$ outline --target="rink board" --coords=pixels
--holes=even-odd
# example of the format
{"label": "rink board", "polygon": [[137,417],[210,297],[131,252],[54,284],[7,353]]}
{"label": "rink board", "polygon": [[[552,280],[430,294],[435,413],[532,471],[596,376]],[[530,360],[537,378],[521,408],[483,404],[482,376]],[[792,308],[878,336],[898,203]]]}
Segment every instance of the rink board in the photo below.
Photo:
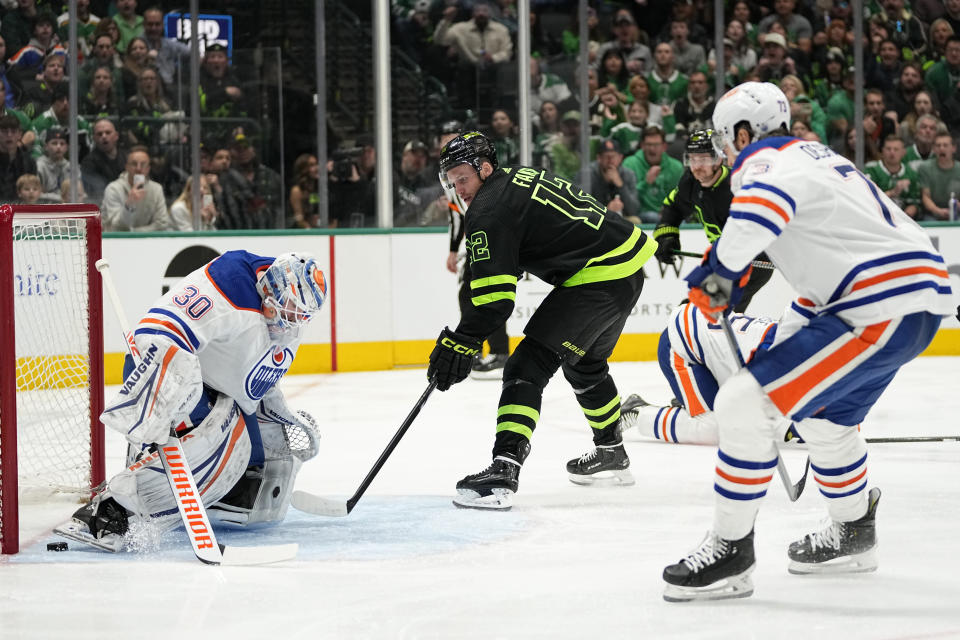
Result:
{"label": "rink board", "polygon": [[[445,269],[449,237],[444,229],[369,232],[221,232],[209,234],[106,234],[102,254],[110,261],[117,287],[131,319],[141,316],[164,290],[217,254],[239,248],[263,255],[272,255],[293,250],[310,251],[317,256],[331,286],[326,308],[310,326],[291,373],[369,370],[424,365],[440,329],[458,324],[457,277]],[[646,279],[643,292],[626,325],[612,359],[626,361],[655,359],[657,340],[674,306],[687,295],[683,278],[699,261],[684,257],[675,269],[662,267],[653,259],[644,268]],[[528,275],[518,283],[516,307],[507,325],[513,344],[522,337],[523,327],[552,287]],[[937,225],[926,228],[945,257],[956,291],[960,291],[960,225]],[[789,287],[777,273],[755,298],[750,312],[775,318],[794,295]],[[107,382],[118,383],[124,346],[112,310],[104,310],[104,326]],[[960,324],[953,318],[946,321],[927,355],[960,355]],[[708,245],[701,229],[681,230],[683,250],[700,251]]]}

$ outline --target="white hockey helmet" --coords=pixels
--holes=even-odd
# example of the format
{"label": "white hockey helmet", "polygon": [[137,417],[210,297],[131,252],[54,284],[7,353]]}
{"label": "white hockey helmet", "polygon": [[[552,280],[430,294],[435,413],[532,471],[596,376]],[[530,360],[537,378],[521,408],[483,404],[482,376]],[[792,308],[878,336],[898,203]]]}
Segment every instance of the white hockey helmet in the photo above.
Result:
{"label": "white hockey helmet", "polygon": [[271,266],[267,268],[258,282],[258,288],[262,301],[262,310],[272,339],[278,343],[288,343],[299,337],[301,331],[309,322],[313,315],[319,311],[327,295],[327,289],[324,275],[311,254],[301,252],[284,254],[277,256]]}
{"label": "white hockey helmet", "polygon": [[777,86],[768,82],[744,82],[725,93],[717,103],[712,117],[714,129],[716,133],[715,145],[721,153],[728,147],[737,150],[734,143],[737,125],[745,122],[748,126],[753,141],[782,127],[789,130],[790,124],[790,102]]}

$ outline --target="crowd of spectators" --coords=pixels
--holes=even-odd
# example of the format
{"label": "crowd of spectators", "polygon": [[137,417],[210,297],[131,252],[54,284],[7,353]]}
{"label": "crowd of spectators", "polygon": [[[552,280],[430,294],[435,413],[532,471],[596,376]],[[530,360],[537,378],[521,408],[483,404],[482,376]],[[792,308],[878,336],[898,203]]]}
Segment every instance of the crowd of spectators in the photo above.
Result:
{"label": "crowd of spectators", "polygon": [[[840,154],[854,160],[856,140],[862,137],[866,161],[864,172],[917,220],[945,220],[960,188],[960,164],[956,163],[954,137],[960,128],[960,0],[869,0],[864,3],[864,59],[854,59],[853,3],[837,0],[736,0],[725,4],[723,49],[725,89],[748,80],[776,82],[790,99],[793,135],[827,144]],[[597,192],[605,204],[638,221],[655,222],[663,197],[675,186],[681,172],[682,149],[688,132],[710,126],[717,88],[713,4],[705,0],[592,3],[588,13],[588,104],[582,114],[579,102],[579,27],[574,3],[533,2],[531,14],[530,118],[534,128],[533,162]],[[500,163],[517,162],[516,123],[516,90],[496,78],[515,70],[516,4],[511,0],[465,2],[461,0],[394,0],[395,32],[408,55],[445,81],[454,107],[475,116],[471,123],[496,140]],[[862,69],[865,86],[863,129],[854,128],[854,68]],[[580,119],[589,119],[591,176],[580,175]],[[623,171],[629,172],[636,183],[636,197],[612,199],[623,187]],[[437,222],[425,212],[419,224]]]}
{"label": "crowd of spectators", "polygon": [[[278,171],[259,162],[255,121],[246,118],[248,98],[221,42],[205,42],[198,90],[203,133],[201,144],[201,211],[193,216],[193,186],[188,165],[186,104],[190,103],[184,69],[189,70],[189,46],[164,34],[164,9],[132,0],[77,0],[77,45],[69,43],[69,15],[66,3],[37,0],[6,0],[0,3],[0,199],[7,202],[62,203],[70,194],[69,140],[76,133],[80,180],[76,187],[78,200],[100,204],[106,231],[134,231],[273,228],[284,225],[288,214],[282,206],[284,190]],[[70,55],[77,55],[78,117],[71,122],[69,82],[66,73]]]}
{"label": "crowd of spectators", "polygon": [[[749,79],[776,82],[790,99],[793,135],[820,141],[852,160],[858,137],[865,147],[865,173],[916,219],[947,219],[960,184],[954,135],[960,124],[960,0],[870,0],[864,3],[864,59],[854,60],[852,3],[840,0],[727,1],[723,29],[724,87],[716,87],[713,2],[706,0],[593,1],[588,12],[587,106],[579,105],[580,52],[578,15],[573,2],[543,0],[532,2],[529,114],[518,114],[516,59],[518,23],[515,0],[393,0],[393,44],[447,88],[449,105],[432,139],[398,140],[393,176],[394,226],[445,225],[448,213],[436,173],[441,125],[452,119],[490,134],[501,165],[519,162],[518,123],[522,115],[533,122],[533,162],[591,190],[611,209],[641,223],[655,222],[663,197],[677,184],[686,134],[710,124],[717,92]],[[183,162],[189,97],[181,73],[190,53],[185,43],[164,36],[164,9],[135,0],[77,0],[77,44],[69,43],[66,5],[42,0],[0,0],[0,200],[60,203],[68,192],[70,133],[77,134],[81,198],[102,205],[108,230],[310,228],[318,226],[321,193],[328,193],[329,226],[363,227],[377,225],[375,177],[376,153],[371,136],[334,132],[346,145],[329,151],[327,190],[318,188],[319,167],[314,153],[298,155],[284,185],[278,168],[260,161],[258,131],[236,124],[248,115],[250,97],[223,44],[206,43],[198,90],[204,126],[201,153],[201,211],[194,215],[193,183]],[[861,67],[865,83],[863,127],[854,128],[854,67]],[[71,123],[67,55],[78,58],[78,118]],[[582,120],[589,122],[589,171],[581,172],[580,139]]]}

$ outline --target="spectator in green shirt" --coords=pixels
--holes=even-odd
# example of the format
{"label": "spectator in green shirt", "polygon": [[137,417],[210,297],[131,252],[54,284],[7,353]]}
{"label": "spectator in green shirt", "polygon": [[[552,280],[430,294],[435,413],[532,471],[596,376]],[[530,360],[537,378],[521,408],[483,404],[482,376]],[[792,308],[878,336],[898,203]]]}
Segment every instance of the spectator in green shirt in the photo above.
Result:
{"label": "spectator in green shirt", "polygon": [[903,211],[915,219],[920,211],[920,192],[918,175],[904,162],[905,148],[902,138],[894,135],[888,135],[882,143],[880,160],[870,162],[865,165],[865,170],[867,174],[879,188],[883,190]]}
{"label": "spectator in green shirt", "polygon": [[136,14],[137,4],[137,0],[116,0],[117,13],[114,17],[115,22],[120,32],[120,38],[116,45],[118,51],[126,51],[129,42],[135,37],[144,35],[143,17]]}
{"label": "spectator in green shirt", "polygon": [[960,85],[960,36],[954,35],[947,40],[944,58],[930,67],[925,76],[925,81],[928,87],[933,90],[940,102],[944,102],[951,97]]}
{"label": "spectator in green shirt", "polygon": [[949,209],[951,196],[956,197],[960,192],[960,165],[955,160],[956,145],[950,133],[941,133],[936,136],[933,148],[935,157],[919,164],[917,172],[919,177],[921,189],[923,206],[927,214],[935,220],[948,220],[950,213]]}
{"label": "spectator in green shirt", "polygon": [[637,191],[639,203],[638,214],[643,223],[656,223],[659,219],[659,210],[664,199],[677,184],[684,170],[683,164],[665,153],[666,145],[664,133],[659,127],[649,126],[644,131],[640,149],[623,162],[623,167],[632,171],[637,176]]}

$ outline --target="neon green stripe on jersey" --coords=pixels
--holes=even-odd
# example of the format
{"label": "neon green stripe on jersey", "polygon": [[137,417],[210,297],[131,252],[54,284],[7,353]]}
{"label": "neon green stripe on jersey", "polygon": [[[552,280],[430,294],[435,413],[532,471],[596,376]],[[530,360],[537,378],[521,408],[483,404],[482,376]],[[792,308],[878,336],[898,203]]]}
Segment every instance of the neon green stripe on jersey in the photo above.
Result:
{"label": "neon green stripe on jersey", "polygon": [[595,409],[590,409],[582,408],[583,412],[586,416],[598,416],[603,415],[610,411],[614,406],[621,402],[618,394],[611,401],[601,408]]}
{"label": "neon green stripe on jersey", "polygon": [[602,429],[615,422],[620,419],[620,411],[616,411],[612,416],[601,422],[597,422],[588,420],[590,426],[595,429]]}
{"label": "neon green stripe on jersey", "polygon": [[508,275],[499,275],[476,279],[471,280],[470,285],[471,289],[475,289],[488,286],[505,284],[516,285],[518,280],[516,276]]}
{"label": "neon green stripe on jersey", "polygon": [[503,300],[508,300],[515,301],[516,295],[512,290],[511,292],[496,292],[479,296],[472,297],[471,301],[474,306],[479,306]]}
{"label": "neon green stripe on jersey", "polygon": [[608,253],[588,261],[587,265],[564,282],[561,286],[568,287],[597,282],[615,280],[632,275],[644,265],[654,254],[659,244],[653,239],[648,237],[641,249],[628,261],[612,265],[591,266],[591,264],[611,259],[633,250],[639,240],[643,237],[641,231],[635,227],[633,232],[626,242]]}
{"label": "neon green stripe on jersey", "polygon": [[509,431],[517,433],[524,436],[529,440],[532,436],[532,429],[524,425],[513,422],[502,422],[497,425],[496,430],[497,433],[504,431]]}
{"label": "neon green stripe on jersey", "polygon": [[507,414],[511,414],[520,415],[532,419],[535,423],[539,421],[540,414],[536,409],[522,405],[510,404],[508,405],[504,405],[498,408],[497,417]]}

